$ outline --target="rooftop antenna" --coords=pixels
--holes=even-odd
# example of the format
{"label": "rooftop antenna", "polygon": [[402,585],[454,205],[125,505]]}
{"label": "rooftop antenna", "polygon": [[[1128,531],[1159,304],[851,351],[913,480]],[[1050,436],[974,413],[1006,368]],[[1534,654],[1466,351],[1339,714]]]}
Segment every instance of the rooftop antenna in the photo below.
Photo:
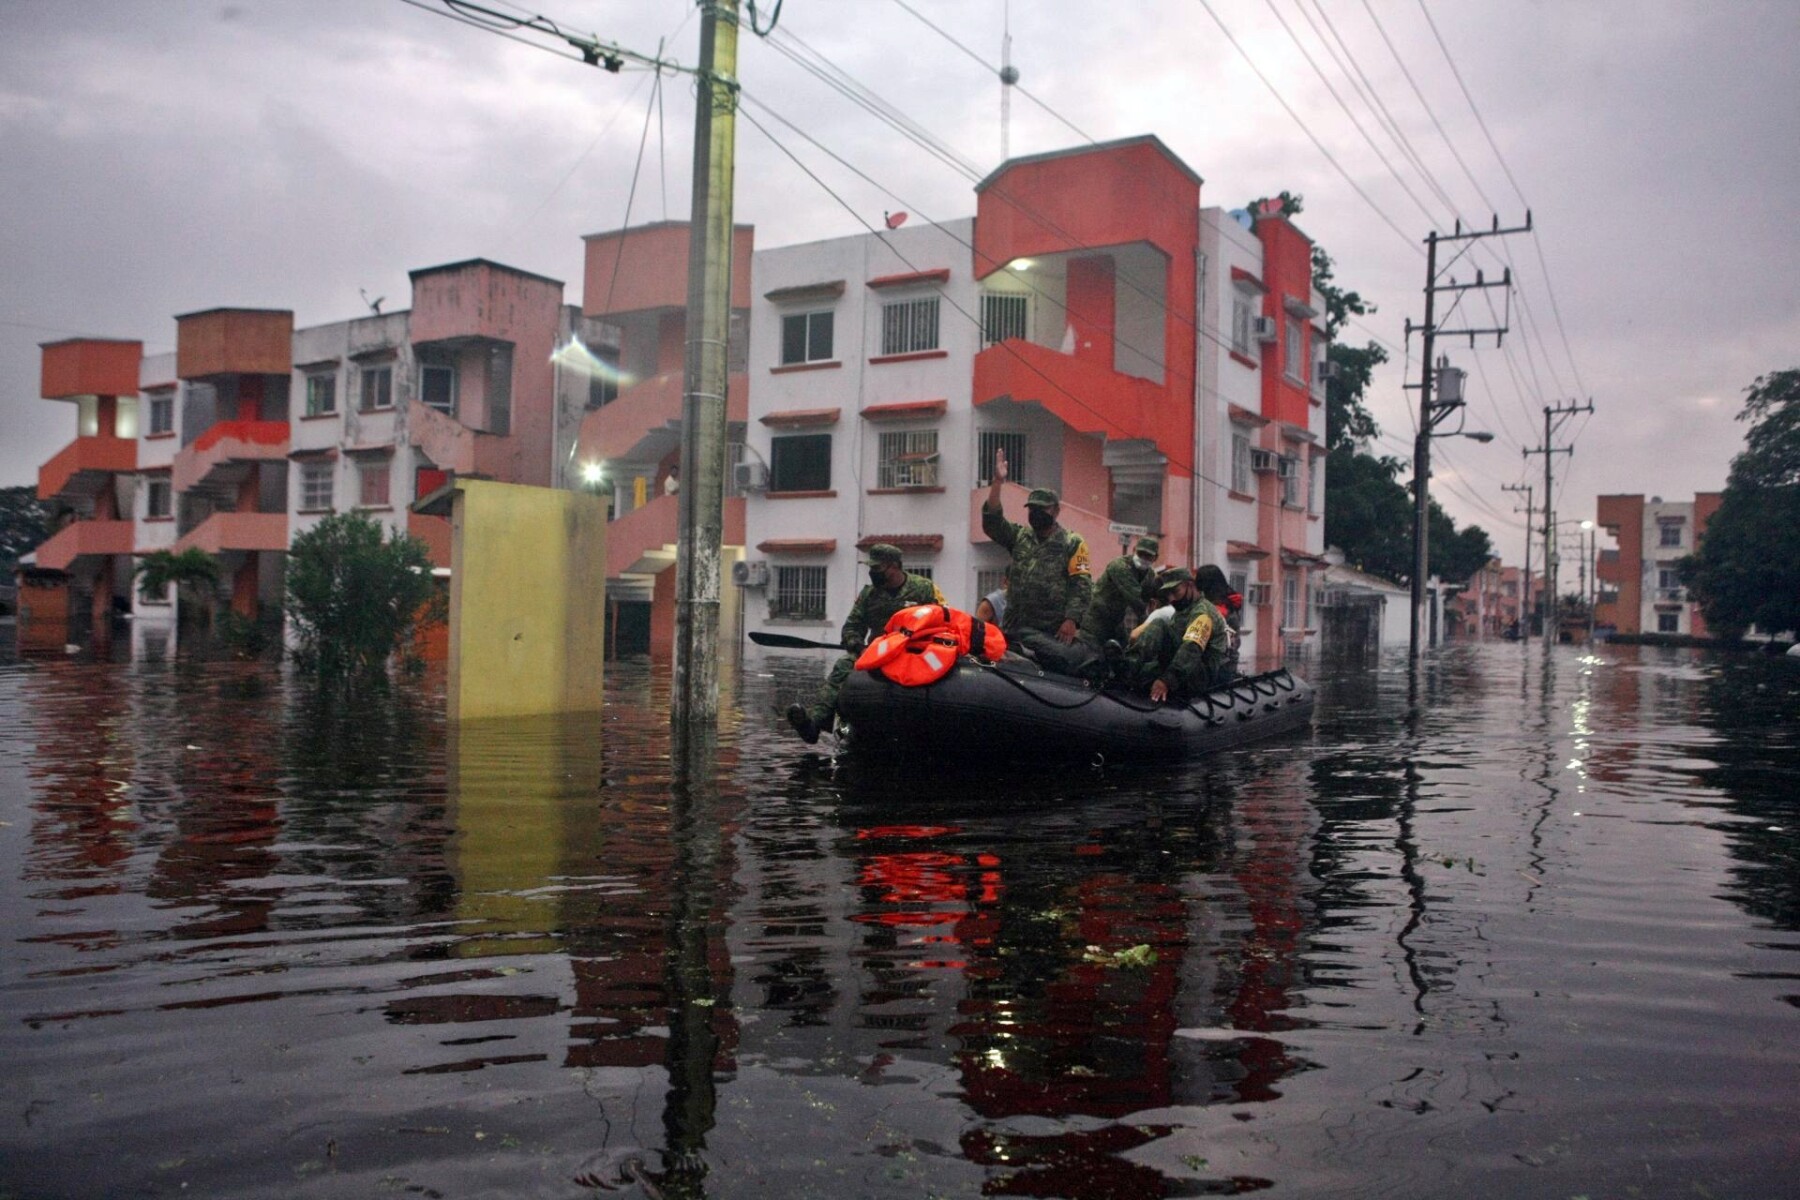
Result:
{"label": "rooftop antenna", "polygon": [[1020,78],[1019,70],[1011,64],[1010,0],[1005,0],[1003,10],[1002,64],[999,75],[1002,86],[1001,99],[1001,125],[1002,163],[1010,159],[1010,115],[1012,90]]}
{"label": "rooftop antenna", "polygon": [[371,310],[374,315],[381,315],[381,306],[385,299],[385,296],[376,297],[372,301],[369,297],[365,289],[359,288],[359,294],[364,302]]}

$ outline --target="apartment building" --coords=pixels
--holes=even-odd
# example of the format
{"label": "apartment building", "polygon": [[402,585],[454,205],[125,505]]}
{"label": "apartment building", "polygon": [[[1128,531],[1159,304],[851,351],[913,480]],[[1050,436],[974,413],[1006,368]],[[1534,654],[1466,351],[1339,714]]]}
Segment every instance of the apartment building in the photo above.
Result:
{"label": "apartment building", "polygon": [[1201,178],[1154,136],[1010,160],[976,187],[975,217],[755,252],[748,361],[749,403],[740,481],[745,485],[745,623],[831,637],[864,579],[857,557],[876,541],[901,546],[910,570],[932,576],[952,602],[968,607],[997,584],[1008,556],[979,529],[996,451],[1005,449],[1011,469],[1002,499],[1008,518],[1022,521],[1027,490],[1050,486],[1062,496],[1062,523],[1087,538],[1099,568],[1136,529],[1159,534],[1166,562],[1219,562],[1251,600],[1246,635],[1258,658],[1270,659],[1316,635],[1314,571],[1322,570],[1323,409],[1321,300],[1311,287],[1310,242],[1279,213],[1235,216],[1200,206]]}
{"label": "apartment building", "polygon": [[1600,594],[1594,611],[1596,623],[1624,634],[1658,633],[1706,636],[1707,632],[1700,608],[1680,581],[1677,562],[1697,549],[1707,522],[1722,503],[1721,493],[1697,493],[1693,500],[1669,502],[1658,496],[1617,494],[1597,496],[1597,523],[1615,540],[1617,549],[1600,553],[1595,569]]}

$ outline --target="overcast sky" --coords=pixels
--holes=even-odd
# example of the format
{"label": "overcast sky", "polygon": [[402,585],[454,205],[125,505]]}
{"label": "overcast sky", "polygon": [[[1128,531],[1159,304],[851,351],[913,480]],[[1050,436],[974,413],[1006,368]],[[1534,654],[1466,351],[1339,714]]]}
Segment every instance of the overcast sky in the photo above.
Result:
{"label": "overcast sky", "polygon": [[[1597,414],[1567,422],[1559,436],[1560,515],[1590,516],[1596,492],[1647,492],[1674,498],[1720,487],[1742,439],[1741,390],[1762,372],[1800,365],[1800,2],[1425,0],[1448,57],[1418,0],[1170,0],[1105,4],[1021,0],[1011,6],[1012,56],[1024,87],[1059,116],[1015,94],[1010,138],[1014,155],[1154,132],[1203,177],[1202,203],[1234,207],[1286,188],[1306,198],[1299,224],[1336,258],[1338,279],[1380,305],[1345,340],[1405,345],[1405,319],[1423,317],[1424,234],[1462,216],[1516,225],[1530,203],[1537,233],[1484,244],[1511,259],[1519,285],[1505,350],[1445,348],[1470,374],[1470,426],[1495,432],[1494,443],[1440,442],[1433,490],[1455,517],[1487,527],[1510,562],[1523,560],[1523,520],[1500,485],[1528,478],[1521,447],[1540,444],[1544,403],[1592,396]],[[101,0],[0,0],[0,486],[26,482],[76,431],[71,407],[38,399],[39,343],[76,334],[141,339],[150,353],[174,348],[174,314],[217,306],[290,307],[304,326],[365,312],[358,289],[405,307],[410,269],[481,256],[561,279],[579,302],[583,234],[624,225],[640,139],[646,142],[630,223],[687,216],[692,98],[685,78],[665,78],[657,114],[648,72],[606,73],[438,16],[438,0]],[[983,66],[893,0],[787,0],[773,39],[744,38],[739,71],[759,118],[869,222],[896,207],[939,220],[974,212],[970,180],[827,87],[784,54],[815,50],[985,173],[1001,159],[999,83]],[[859,232],[863,226],[754,128],[740,121],[737,214],[767,247]],[[692,64],[700,23],[685,0],[550,0],[540,12],[565,26]],[[1000,61],[1003,0],[906,0],[987,63]],[[1371,397],[1387,452],[1409,457],[1412,423],[1396,355]],[[767,116],[778,112],[894,194],[862,182]],[[1485,247],[1456,271],[1499,268]],[[1457,316],[1494,323],[1473,298]],[[1349,107],[1394,171],[1356,130]]]}

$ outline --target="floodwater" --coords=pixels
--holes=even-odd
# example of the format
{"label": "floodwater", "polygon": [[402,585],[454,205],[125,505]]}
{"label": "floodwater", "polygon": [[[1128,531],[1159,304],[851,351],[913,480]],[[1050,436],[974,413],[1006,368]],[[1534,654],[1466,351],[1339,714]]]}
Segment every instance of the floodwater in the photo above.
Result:
{"label": "floodwater", "polygon": [[1800,1134],[1800,668],[1774,659],[1633,647],[1500,646],[1443,650],[1413,695],[1398,664],[1311,664],[1322,690],[1315,730],[1176,770],[1077,769],[1008,776],[867,770],[799,745],[775,712],[824,670],[822,658],[754,658],[732,676],[718,740],[671,765],[665,682],[640,665],[613,668],[604,717],[445,727],[430,682],[409,700],[325,705],[269,667],[29,660],[0,667],[0,1064],[0,1197],[273,1196],[1149,1197],[1252,1193],[1330,1197],[1793,1197]]}

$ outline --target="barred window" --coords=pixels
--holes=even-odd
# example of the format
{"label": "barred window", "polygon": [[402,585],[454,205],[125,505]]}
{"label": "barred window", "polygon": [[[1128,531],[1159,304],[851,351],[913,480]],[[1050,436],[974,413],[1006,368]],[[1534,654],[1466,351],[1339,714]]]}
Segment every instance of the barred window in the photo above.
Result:
{"label": "barred window", "polygon": [[305,410],[307,417],[318,416],[336,413],[336,373],[309,374],[306,378]]}
{"label": "barred window", "polygon": [[174,395],[172,390],[161,390],[149,393],[149,435],[169,434],[173,430]]}
{"label": "barred window", "polygon": [[1005,567],[985,570],[978,570],[976,574],[976,596],[978,600],[985,598],[994,591],[1000,589],[1005,579],[1006,573]]}
{"label": "barred window", "polygon": [[1028,295],[1021,293],[985,293],[982,298],[983,345],[991,345],[1010,338],[1027,339],[1029,335]]}
{"label": "barred window", "polygon": [[1299,466],[1297,457],[1282,456],[1279,461],[1279,474],[1282,485],[1282,504],[1289,506],[1299,507],[1301,503]]}
{"label": "barred window", "polygon": [[882,356],[936,350],[939,344],[939,297],[933,297],[887,304],[883,306]]}
{"label": "barred window", "polygon": [[1290,315],[1285,317],[1286,333],[1285,359],[1284,366],[1287,377],[1292,380],[1304,382],[1309,361],[1304,356],[1304,330],[1302,322]]}
{"label": "barred window", "polygon": [[1241,293],[1233,296],[1231,342],[1231,350],[1247,356],[1251,354],[1251,333],[1252,309],[1250,299]]}
{"label": "barred window", "polygon": [[300,498],[299,507],[301,511],[324,511],[332,508],[334,496],[334,464],[327,459],[302,462],[300,473]]}
{"label": "barred window", "polygon": [[1283,580],[1283,615],[1282,624],[1283,628],[1292,629],[1304,628],[1298,577],[1290,573]]}
{"label": "barred window", "polygon": [[996,450],[1004,450],[1008,465],[1010,482],[1024,486],[1032,485],[1027,468],[1028,435],[1020,432],[983,431],[978,434],[978,457],[977,470],[978,486],[987,487],[992,480]]}
{"label": "barred window", "polygon": [[879,442],[878,488],[936,487],[938,482],[938,435],[936,429],[881,433]]}
{"label": "barred window", "polygon": [[1251,495],[1255,492],[1251,460],[1251,441],[1248,433],[1234,429],[1232,435],[1232,478],[1231,489],[1241,494]]}
{"label": "barred window", "polygon": [[826,616],[826,582],[827,568],[823,566],[776,566],[774,570],[774,585],[769,594],[769,615],[771,619],[824,620]]}

